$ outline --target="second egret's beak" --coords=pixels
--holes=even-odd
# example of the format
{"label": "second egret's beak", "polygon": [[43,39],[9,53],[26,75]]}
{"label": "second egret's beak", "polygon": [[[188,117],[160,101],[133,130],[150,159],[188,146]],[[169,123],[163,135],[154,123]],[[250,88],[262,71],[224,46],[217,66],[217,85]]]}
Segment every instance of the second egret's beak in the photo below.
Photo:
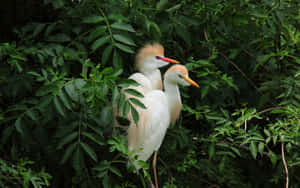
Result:
{"label": "second egret's beak", "polygon": [[192,85],[199,88],[199,85],[194,81],[188,77],[186,76],[187,77],[183,77],[183,79]]}
{"label": "second egret's beak", "polygon": [[166,62],[171,63],[179,64],[180,62],[176,60],[169,58],[160,56],[156,56],[156,58]]}

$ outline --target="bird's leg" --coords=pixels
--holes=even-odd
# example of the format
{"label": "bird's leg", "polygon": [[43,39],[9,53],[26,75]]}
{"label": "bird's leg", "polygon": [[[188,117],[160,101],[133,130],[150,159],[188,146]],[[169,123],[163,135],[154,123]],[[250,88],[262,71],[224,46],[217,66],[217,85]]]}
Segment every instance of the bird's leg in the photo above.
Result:
{"label": "bird's leg", "polygon": [[153,169],[155,181],[155,187],[158,188],[158,182],[156,168],[157,155],[157,151],[155,151],[154,154],[153,161],[152,166],[153,164]]}

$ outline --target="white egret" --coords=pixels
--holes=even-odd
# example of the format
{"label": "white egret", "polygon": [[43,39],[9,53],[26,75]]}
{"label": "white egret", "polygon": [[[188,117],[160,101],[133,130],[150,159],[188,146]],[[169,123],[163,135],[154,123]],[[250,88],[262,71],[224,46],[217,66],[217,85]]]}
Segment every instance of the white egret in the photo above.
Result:
{"label": "white egret", "polygon": [[[148,44],[141,48],[138,52],[136,56],[136,60],[135,64],[136,68],[139,72],[133,74],[128,78],[135,80],[140,86],[129,86],[128,88],[124,88],[124,90],[129,89],[133,89],[139,92],[144,95],[152,90],[157,89],[162,90],[162,83],[161,74],[159,68],[163,67],[171,63],[179,63],[177,60],[171,59],[164,56],[164,50],[163,46],[158,43],[151,43],[153,44]],[[115,106],[114,113],[114,117],[115,127],[123,127],[116,121],[117,111]],[[129,94],[125,92],[126,98],[136,98],[136,97]],[[128,120],[133,121],[131,114],[126,115]]]}
{"label": "white egret", "polygon": [[[147,161],[154,151],[153,166],[155,181],[156,188],[158,188],[157,178],[156,171],[156,164],[157,152],[161,145],[165,135],[167,129],[170,123],[174,123],[178,117],[180,113],[182,105],[179,88],[178,85],[187,86],[191,84],[197,87],[199,87],[197,83],[192,80],[188,77],[188,72],[185,66],[181,65],[174,65],[165,72],[164,79],[164,85],[165,91],[157,90],[153,90],[145,94],[144,98],[141,99],[141,102],[148,108],[144,109],[139,108],[138,110],[140,118],[138,122],[138,126],[135,125],[135,123],[131,123],[128,130],[128,149],[138,156],[138,160]],[[137,170],[140,168],[138,164],[134,163]]]}

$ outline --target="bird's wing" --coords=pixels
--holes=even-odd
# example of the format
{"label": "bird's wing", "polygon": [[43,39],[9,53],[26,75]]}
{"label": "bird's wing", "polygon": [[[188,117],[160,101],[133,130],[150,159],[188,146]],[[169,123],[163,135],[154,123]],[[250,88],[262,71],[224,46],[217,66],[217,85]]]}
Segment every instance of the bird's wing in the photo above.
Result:
{"label": "bird's wing", "polygon": [[129,147],[134,146],[131,148],[137,150],[141,148],[143,149],[137,153],[139,155],[139,159],[145,161],[151,156],[154,151],[158,150],[162,142],[170,122],[170,114],[168,108],[168,104],[166,96],[162,91],[158,90],[154,90],[145,95],[142,101],[147,108],[148,109],[140,109],[139,112],[140,119],[137,128],[135,124],[131,125],[129,129],[129,143]]}

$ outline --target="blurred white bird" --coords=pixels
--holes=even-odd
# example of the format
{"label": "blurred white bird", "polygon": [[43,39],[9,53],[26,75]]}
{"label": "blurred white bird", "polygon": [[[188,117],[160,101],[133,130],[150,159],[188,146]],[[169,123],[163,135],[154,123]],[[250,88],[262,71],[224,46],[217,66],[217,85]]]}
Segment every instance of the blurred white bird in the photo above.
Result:
{"label": "blurred white bird", "polygon": [[[185,66],[181,65],[174,65],[165,72],[164,79],[164,85],[165,91],[157,90],[153,90],[145,94],[144,98],[141,99],[141,101],[148,109],[138,109],[139,116],[140,118],[137,126],[133,123],[131,123],[128,132],[128,149],[136,155],[138,156],[138,160],[146,161],[151,156],[154,151],[155,153],[153,159],[153,167],[155,179],[155,183],[156,187],[158,187],[156,171],[156,164],[157,152],[161,145],[165,135],[167,129],[170,123],[174,123],[178,117],[180,113],[182,105],[181,100],[179,89],[178,85],[187,86],[191,84],[197,87],[199,87],[197,83],[192,80],[188,77],[188,72]],[[135,161],[134,164],[138,171],[140,167]]]}

